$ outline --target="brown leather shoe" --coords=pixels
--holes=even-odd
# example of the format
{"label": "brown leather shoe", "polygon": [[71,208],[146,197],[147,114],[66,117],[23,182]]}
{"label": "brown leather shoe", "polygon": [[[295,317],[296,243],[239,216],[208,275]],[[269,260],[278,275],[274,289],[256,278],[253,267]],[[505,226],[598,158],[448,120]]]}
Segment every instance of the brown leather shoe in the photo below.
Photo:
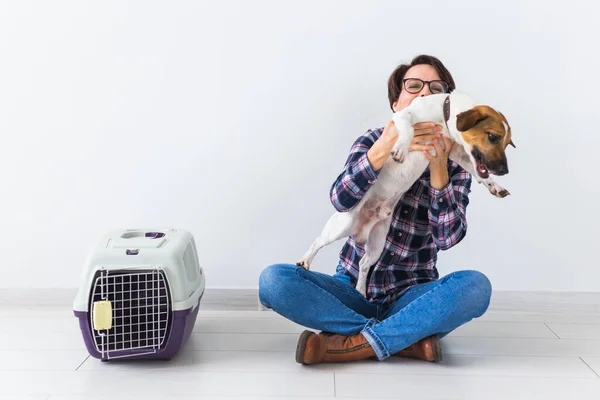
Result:
{"label": "brown leather shoe", "polygon": [[375,352],[365,337],[361,334],[350,336],[346,336],[335,334],[317,334],[311,331],[307,330],[301,334],[297,345],[296,354],[296,362],[307,365],[312,364],[345,362],[366,359],[376,356]]}
{"label": "brown leather shoe", "polygon": [[436,334],[425,338],[394,354],[392,356],[403,357],[407,357],[420,359],[428,361],[438,362],[442,361],[442,354],[440,340],[439,336]]}

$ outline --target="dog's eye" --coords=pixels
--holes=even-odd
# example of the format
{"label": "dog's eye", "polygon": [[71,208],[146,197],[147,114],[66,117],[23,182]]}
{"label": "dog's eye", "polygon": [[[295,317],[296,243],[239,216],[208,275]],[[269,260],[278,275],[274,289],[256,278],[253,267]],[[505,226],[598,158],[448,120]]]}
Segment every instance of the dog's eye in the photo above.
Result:
{"label": "dog's eye", "polygon": [[492,144],[496,144],[500,142],[501,136],[492,133],[488,133],[488,139]]}

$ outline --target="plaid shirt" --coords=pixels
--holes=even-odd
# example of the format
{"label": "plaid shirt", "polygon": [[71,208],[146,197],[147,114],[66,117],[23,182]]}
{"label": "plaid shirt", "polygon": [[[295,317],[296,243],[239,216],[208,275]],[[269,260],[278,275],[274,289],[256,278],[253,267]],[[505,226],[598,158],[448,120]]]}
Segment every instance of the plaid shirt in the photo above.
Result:
{"label": "plaid shirt", "polygon": [[[439,279],[439,275],[436,267],[437,251],[450,249],[464,238],[467,229],[466,210],[468,203],[471,184],[471,175],[450,159],[448,165],[450,183],[441,190],[433,189],[429,183],[429,169],[421,176],[396,206],[383,253],[372,269],[367,285],[367,298],[385,304],[391,304],[413,285]],[[335,209],[341,212],[348,211],[358,203],[378,177],[367,158],[367,151],[384,131],[380,129],[370,130],[356,140],[352,147],[343,171],[334,182],[330,190],[330,198]],[[355,287],[358,274],[358,264],[364,253],[364,246],[356,243],[353,237],[349,237],[340,252],[339,273],[349,275],[351,283]]]}

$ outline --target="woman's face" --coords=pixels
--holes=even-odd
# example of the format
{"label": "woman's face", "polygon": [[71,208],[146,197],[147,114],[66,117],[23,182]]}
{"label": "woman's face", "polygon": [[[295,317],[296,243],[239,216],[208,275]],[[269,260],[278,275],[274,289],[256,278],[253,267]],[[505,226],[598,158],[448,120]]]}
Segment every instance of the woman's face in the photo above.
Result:
{"label": "woman's face", "polygon": [[[393,105],[394,111],[399,111],[411,104],[413,99],[419,96],[427,96],[436,93],[443,93],[444,87],[447,92],[447,84],[438,82],[433,82],[430,84],[425,83],[419,91],[419,83],[415,81],[414,83],[407,82],[402,84],[401,91],[398,100]],[[432,81],[440,81],[440,78],[437,72],[433,66],[425,64],[412,66],[406,73],[403,80],[414,78],[427,82]],[[407,88],[412,92],[416,91],[416,93],[410,93]]]}

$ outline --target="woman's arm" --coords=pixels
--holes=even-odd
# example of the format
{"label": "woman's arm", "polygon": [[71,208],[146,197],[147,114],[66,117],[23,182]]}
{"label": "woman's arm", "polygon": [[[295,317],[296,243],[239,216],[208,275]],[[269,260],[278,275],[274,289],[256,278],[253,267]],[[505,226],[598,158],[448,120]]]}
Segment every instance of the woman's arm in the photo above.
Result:
{"label": "woman's arm", "polygon": [[469,202],[469,196],[472,179],[471,175],[457,164],[449,172],[448,157],[454,145],[449,138],[434,139],[434,146],[437,156],[432,156],[427,152],[423,152],[430,161],[430,189],[431,203],[428,213],[433,239],[440,250],[447,250],[459,243],[465,237],[467,228],[466,209]]}
{"label": "woman's arm", "polygon": [[380,130],[370,130],[355,141],[351,148],[350,153],[347,159],[343,170],[338,176],[330,188],[330,200],[335,209],[340,212],[345,212],[350,210],[360,201],[367,191],[377,181],[377,172],[369,159],[368,152],[377,142]]}
{"label": "woman's arm", "polygon": [[470,174],[462,169],[461,167],[457,167],[455,171],[451,173],[449,181],[443,188],[437,189],[432,186],[430,187],[431,203],[428,213],[433,240],[441,250],[447,250],[459,243],[465,237],[467,229],[466,209],[469,203],[469,197],[472,178]]}

